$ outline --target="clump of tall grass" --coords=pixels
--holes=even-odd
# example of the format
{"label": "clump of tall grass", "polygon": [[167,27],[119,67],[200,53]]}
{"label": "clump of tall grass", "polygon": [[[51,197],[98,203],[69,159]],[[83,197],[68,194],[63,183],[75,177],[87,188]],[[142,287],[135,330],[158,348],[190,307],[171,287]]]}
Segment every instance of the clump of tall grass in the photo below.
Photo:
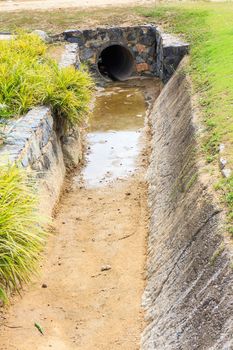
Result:
{"label": "clump of tall grass", "polygon": [[13,118],[23,114],[36,105],[46,104],[69,124],[80,122],[88,110],[93,84],[89,74],[85,69],[78,71],[73,67],[59,69],[57,63],[48,56],[46,46],[37,35],[22,32],[17,34],[17,39],[13,39],[9,41],[0,41],[0,118]]}
{"label": "clump of tall grass", "polygon": [[43,246],[45,237],[42,220],[38,215],[37,206],[37,197],[33,180],[29,178],[25,170],[19,168],[15,165],[0,165],[0,298],[3,302],[7,302],[9,292],[20,289],[22,282],[28,282],[31,276],[36,270],[40,252]]}

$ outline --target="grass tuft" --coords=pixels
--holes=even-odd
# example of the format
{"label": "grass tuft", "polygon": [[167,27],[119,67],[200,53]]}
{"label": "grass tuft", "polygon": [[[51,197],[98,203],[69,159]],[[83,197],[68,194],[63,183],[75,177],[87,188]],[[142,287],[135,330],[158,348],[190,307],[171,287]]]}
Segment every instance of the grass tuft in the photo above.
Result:
{"label": "grass tuft", "polygon": [[0,299],[5,303],[7,302],[9,293],[20,288],[23,282],[28,282],[32,274],[36,271],[39,254],[43,247],[45,236],[45,232],[43,228],[43,220],[38,216],[37,207],[37,197],[33,180],[31,180],[23,169],[19,169],[16,165],[12,166],[8,165],[1,165],[0,168]]}
{"label": "grass tuft", "polygon": [[0,41],[0,118],[10,119],[26,113],[30,109],[35,106],[45,104],[51,107],[54,112],[64,119],[67,124],[74,124],[80,122],[88,110],[89,101],[90,101],[93,83],[89,75],[85,69],[78,71],[73,67],[59,69],[58,64],[47,55],[47,47],[37,35],[18,32],[17,40],[13,39],[9,41]]}

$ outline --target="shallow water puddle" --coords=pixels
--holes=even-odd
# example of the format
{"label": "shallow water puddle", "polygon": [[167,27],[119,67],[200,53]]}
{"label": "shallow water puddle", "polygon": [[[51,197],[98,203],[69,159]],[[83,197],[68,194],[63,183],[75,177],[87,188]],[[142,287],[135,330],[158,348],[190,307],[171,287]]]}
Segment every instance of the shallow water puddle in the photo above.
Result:
{"label": "shallow water puddle", "polygon": [[143,90],[143,86],[132,86],[132,82],[128,84],[124,83],[113,83],[104,88],[99,88],[96,98],[95,105],[92,115],[90,124],[90,130],[87,135],[88,149],[86,158],[87,163],[82,172],[81,176],[86,186],[93,187],[105,184],[117,179],[121,179],[133,173],[137,167],[137,157],[140,151],[140,142],[141,134],[140,132],[144,125],[144,119],[146,114],[147,106]]}

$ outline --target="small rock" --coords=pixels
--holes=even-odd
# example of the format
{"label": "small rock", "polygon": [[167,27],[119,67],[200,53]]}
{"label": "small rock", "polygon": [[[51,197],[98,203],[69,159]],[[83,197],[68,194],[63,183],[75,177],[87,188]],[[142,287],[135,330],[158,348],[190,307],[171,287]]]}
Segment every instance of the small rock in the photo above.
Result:
{"label": "small rock", "polygon": [[130,192],[126,192],[127,197],[128,196],[132,194]]}
{"label": "small rock", "polygon": [[225,145],[224,144],[220,144],[219,147],[219,152],[222,153],[224,151],[225,147]]}
{"label": "small rock", "polygon": [[51,42],[51,38],[47,35],[47,33],[41,30],[34,30],[33,33],[34,34],[38,35],[41,39],[43,41],[47,43]]}
{"label": "small rock", "polygon": [[42,288],[47,288],[48,287],[47,284],[43,283],[42,286]]}
{"label": "small rock", "polygon": [[232,172],[231,173],[231,169],[227,168],[226,168],[222,170],[222,174],[225,178],[229,178],[230,177]]}
{"label": "small rock", "polygon": [[227,160],[221,157],[219,161],[220,163],[220,168],[223,169],[224,169],[227,163]]}
{"label": "small rock", "polygon": [[86,250],[84,249],[82,249],[82,252],[86,252]]}
{"label": "small rock", "polygon": [[101,267],[101,271],[107,271],[111,269],[111,265],[104,265]]}

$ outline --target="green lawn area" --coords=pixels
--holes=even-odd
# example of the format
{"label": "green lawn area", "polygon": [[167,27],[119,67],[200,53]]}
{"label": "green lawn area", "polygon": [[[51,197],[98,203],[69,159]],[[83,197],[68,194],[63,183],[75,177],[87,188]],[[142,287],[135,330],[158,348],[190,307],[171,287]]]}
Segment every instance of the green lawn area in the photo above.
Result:
{"label": "green lawn area", "polygon": [[[194,3],[178,3],[167,6],[158,6],[151,9],[138,9],[137,11],[151,21],[160,22],[167,31],[181,35],[191,44],[189,73],[193,81],[194,89],[197,94],[202,116],[206,127],[206,131],[202,146],[207,163],[211,163],[216,167],[218,166],[219,150],[220,142],[225,145],[223,156],[228,160],[228,166],[233,169],[233,3]],[[215,187],[215,189],[221,190],[229,207],[229,231],[233,233],[232,223],[233,217],[233,176],[225,180],[221,180]]]}

